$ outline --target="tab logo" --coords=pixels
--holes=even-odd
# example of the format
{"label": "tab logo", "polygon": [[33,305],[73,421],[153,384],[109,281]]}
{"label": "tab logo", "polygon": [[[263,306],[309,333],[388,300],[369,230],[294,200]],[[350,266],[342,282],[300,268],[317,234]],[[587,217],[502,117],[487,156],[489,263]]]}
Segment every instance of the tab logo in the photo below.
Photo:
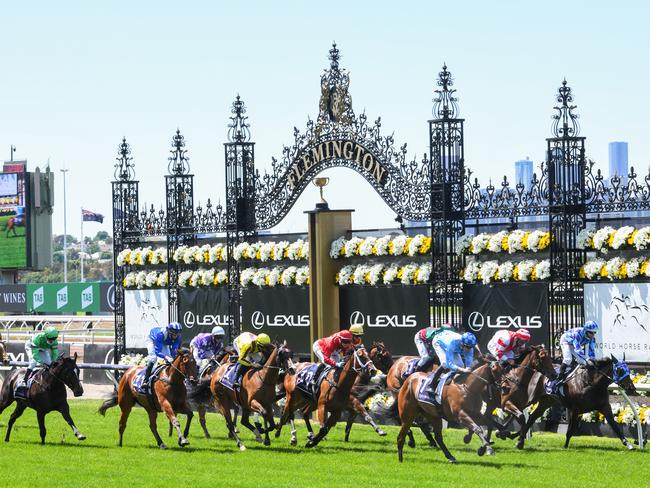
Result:
{"label": "tab logo", "polygon": [[84,309],[93,304],[94,298],[92,285],[82,290],[81,295],[81,308]]}
{"label": "tab logo", "polygon": [[34,290],[32,298],[33,306],[31,308],[36,309],[40,307],[44,304],[44,290],[43,286],[42,286]]}
{"label": "tab logo", "polygon": [[57,310],[60,309],[68,304],[68,286],[66,286],[57,291],[56,295],[57,305]]}

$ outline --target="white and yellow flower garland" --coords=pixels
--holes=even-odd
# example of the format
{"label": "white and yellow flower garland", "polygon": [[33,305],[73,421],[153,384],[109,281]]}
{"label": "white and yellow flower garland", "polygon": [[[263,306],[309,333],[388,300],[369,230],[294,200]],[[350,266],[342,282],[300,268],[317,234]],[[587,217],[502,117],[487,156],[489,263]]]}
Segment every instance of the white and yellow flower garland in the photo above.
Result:
{"label": "white and yellow flower garland", "polygon": [[467,263],[466,267],[461,273],[461,277],[465,282],[472,283],[480,282],[486,284],[497,282],[522,281],[536,281],[550,279],[550,260],[546,259],[544,260],[524,260],[517,262],[509,261],[501,262],[493,260],[481,262],[477,261],[471,261]]}
{"label": "white and yellow flower garland", "polygon": [[629,259],[625,259],[621,257],[617,257],[607,260],[597,258],[589,260],[580,267],[579,274],[580,278],[591,280],[597,280],[603,278],[607,278],[611,280],[631,279],[637,277],[650,278],[650,258],[646,257],[637,257]]}
{"label": "white and yellow flower garland", "polygon": [[464,235],[457,242],[455,248],[456,255],[471,254],[476,255],[485,252],[498,253],[502,252],[512,254],[518,252],[542,252],[550,246],[551,239],[550,232],[538,230],[530,231],[515,230],[511,232],[503,231],[492,234],[486,233],[482,233],[475,235]]}
{"label": "white and yellow flower garland", "polygon": [[344,266],[336,276],[335,281],[337,285],[363,285],[396,284],[400,283],[404,285],[424,284],[428,283],[432,268],[431,263],[417,264],[419,263],[411,263],[401,266],[394,264],[389,265],[381,264],[368,264],[350,265]]}
{"label": "white and yellow flower garland", "polygon": [[411,257],[429,253],[431,248],[431,238],[421,234],[412,237],[403,235],[396,236],[368,237],[363,238],[355,237],[348,239],[342,236],[331,243],[330,252],[331,259],[345,258],[349,258],[357,256],[401,256],[406,255]]}
{"label": "white and yellow flower garland", "polygon": [[244,287],[252,286],[265,287],[288,286],[294,285],[301,286],[309,285],[309,266],[289,266],[290,267],[258,268],[247,268],[243,270],[240,275],[240,284]]}
{"label": "white and yellow flower garland", "polygon": [[650,245],[650,226],[648,226],[637,229],[633,226],[624,226],[617,229],[609,226],[598,229],[585,229],[581,231],[577,237],[577,247],[580,249],[593,250],[606,253],[610,250],[634,249],[639,251],[648,249]]}
{"label": "white and yellow flower garland", "polygon": [[136,272],[128,272],[123,281],[124,288],[129,289],[159,288],[168,286],[168,275],[167,271],[160,272],[154,271],[138,271]]}

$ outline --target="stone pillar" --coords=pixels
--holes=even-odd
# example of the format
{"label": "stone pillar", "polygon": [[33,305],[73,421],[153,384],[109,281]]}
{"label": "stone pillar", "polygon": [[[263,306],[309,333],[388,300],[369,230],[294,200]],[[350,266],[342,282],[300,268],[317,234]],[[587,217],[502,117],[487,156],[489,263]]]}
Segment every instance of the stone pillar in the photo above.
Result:
{"label": "stone pillar", "polygon": [[[333,334],[340,329],[339,303],[338,287],[335,283],[335,275],[344,265],[343,260],[334,260],[330,258],[329,253],[332,241],[346,234],[351,228],[351,218],[352,210],[316,210],[306,212],[308,216],[309,250],[310,285],[309,289],[310,305],[310,337],[311,343],[322,337]],[[315,359],[312,352],[312,361]]]}

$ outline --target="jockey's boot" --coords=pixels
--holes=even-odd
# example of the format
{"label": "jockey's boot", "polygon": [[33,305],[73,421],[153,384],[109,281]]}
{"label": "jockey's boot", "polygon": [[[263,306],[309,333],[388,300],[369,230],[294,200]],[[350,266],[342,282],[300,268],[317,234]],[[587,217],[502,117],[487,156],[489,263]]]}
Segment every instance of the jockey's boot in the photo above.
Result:
{"label": "jockey's boot", "polygon": [[562,384],[565,380],[570,368],[570,365],[563,363],[562,362],[560,369],[557,379],[556,378],[555,384],[558,385]]}
{"label": "jockey's boot", "polygon": [[446,370],[445,368],[441,367],[439,367],[435,372],[432,380],[430,384],[431,392],[435,392],[436,389],[439,381],[441,377]]}
{"label": "jockey's boot", "polygon": [[248,368],[241,364],[237,364],[237,368],[234,380],[233,381],[233,387],[236,389],[240,389],[242,385],[242,380],[245,373],[248,369]]}
{"label": "jockey's boot", "polygon": [[142,384],[144,390],[150,393],[151,389],[150,388],[150,379],[153,369],[154,365],[156,361],[152,360],[147,363],[145,370],[145,373]]}
{"label": "jockey's boot", "polygon": [[31,368],[27,368],[22,381],[22,385],[26,387],[28,383],[28,381],[32,375],[33,374],[33,370]]}

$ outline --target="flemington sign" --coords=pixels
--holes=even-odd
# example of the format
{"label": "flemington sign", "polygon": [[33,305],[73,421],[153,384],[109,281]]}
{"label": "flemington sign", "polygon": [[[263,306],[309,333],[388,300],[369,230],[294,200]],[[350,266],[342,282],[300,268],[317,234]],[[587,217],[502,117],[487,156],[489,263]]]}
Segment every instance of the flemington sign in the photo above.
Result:
{"label": "flemington sign", "polygon": [[295,188],[309,169],[321,163],[333,160],[344,160],[350,163],[355,164],[364,169],[367,173],[373,177],[377,185],[383,185],[385,182],[386,169],[375,156],[362,145],[352,140],[340,139],[342,140],[331,140],[322,142],[310,149],[306,149],[290,168],[287,177],[287,185],[291,191]]}

